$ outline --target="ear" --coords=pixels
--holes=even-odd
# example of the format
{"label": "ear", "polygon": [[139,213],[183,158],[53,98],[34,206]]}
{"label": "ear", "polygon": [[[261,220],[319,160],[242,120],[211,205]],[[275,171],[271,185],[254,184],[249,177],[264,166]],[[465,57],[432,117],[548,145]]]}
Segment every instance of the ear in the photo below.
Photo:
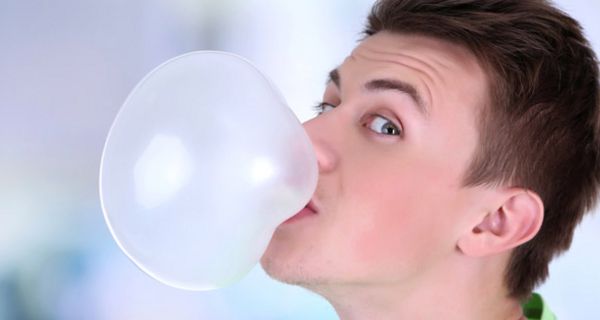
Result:
{"label": "ear", "polygon": [[496,204],[490,212],[483,213],[474,224],[471,229],[462,236],[457,243],[458,249],[468,256],[485,256],[507,251],[520,245],[532,239],[538,232],[542,224],[544,213],[544,207],[541,198],[535,193],[529,190],[521,189],[511,189],[502,191],[498,195]]}

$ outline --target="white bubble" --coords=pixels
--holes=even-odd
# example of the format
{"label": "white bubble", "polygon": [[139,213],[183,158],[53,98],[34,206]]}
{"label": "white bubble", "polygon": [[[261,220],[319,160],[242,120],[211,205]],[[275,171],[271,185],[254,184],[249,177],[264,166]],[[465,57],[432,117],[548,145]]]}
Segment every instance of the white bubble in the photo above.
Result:
{"label": "white bubble", "polygon": [[204,51],[190,53],[170,60],[155,69],[140,82],[128,97],[115,120],[106,141],[100,168],[100,195],[105,218],[111,232],[118,245],[137,266],[161,282],[179,288],[194,290],[207,290],[223,287],[240,279],[257,264],[277,226],[300,210],[310,199],[316,186],[318,172],[316,158],[309,139],[300,123],[265,76],[244,59],[228,53]]}

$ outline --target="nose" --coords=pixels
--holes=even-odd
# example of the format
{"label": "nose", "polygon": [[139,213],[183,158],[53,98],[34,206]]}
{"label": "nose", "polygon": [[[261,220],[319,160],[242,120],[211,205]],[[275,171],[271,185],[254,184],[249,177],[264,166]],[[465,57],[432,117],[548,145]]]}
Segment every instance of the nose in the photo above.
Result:
{"label": "nose", "polygon": [[320,175],[333,171],[337,167],[339,160],[339,156],[336,147],[339,143],[336,139],[336,126],[326,119],[325,115],[319,116],[303,123],[303,126],[309,137],[313,145],[318,162],[319,172]]}

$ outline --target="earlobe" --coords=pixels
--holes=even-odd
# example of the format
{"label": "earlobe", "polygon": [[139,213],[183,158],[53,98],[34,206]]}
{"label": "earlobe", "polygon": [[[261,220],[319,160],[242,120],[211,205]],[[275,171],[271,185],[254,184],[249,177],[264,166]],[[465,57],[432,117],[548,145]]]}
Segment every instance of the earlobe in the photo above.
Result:
{"label": "earlobe", "polygon": [[494,211],[488,213],[469,231],[460,238],[457,244],[459,250],[463,253],[470,256],[485,256],[507,251],[520,245],[532,239],[537,233],[541,227],[544,213],[544,207],[541,198],[535,193],[529,190],[519,189],[512,189],[502,193],[500,204]]}

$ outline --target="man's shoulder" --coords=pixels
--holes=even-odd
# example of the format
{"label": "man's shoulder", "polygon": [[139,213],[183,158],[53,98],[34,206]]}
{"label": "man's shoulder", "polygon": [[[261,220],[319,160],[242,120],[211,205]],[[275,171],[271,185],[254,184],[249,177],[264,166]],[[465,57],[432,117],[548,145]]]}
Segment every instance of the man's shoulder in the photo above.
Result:
{"label": "man's shoulder", "polygon": [[547,304],[539,294],[533,293],[530,298],[522,305],[524,314],[527,319],[532,320],[556,320],[556,317],[549,308]]}

